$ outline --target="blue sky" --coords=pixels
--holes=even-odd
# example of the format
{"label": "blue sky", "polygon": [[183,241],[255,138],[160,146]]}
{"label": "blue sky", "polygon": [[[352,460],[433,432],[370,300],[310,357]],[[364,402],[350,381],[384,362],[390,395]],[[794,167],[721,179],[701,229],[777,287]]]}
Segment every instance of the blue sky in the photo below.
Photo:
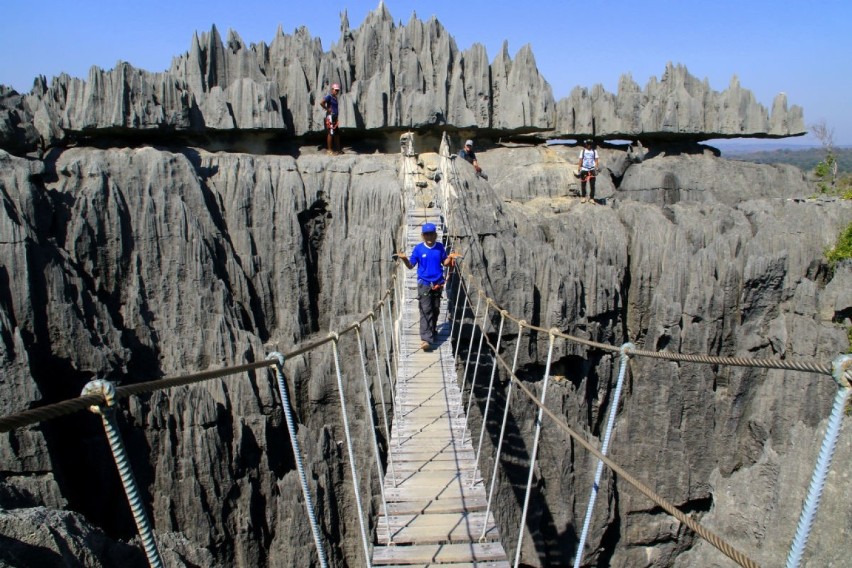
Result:
{"label": "blue sky", "polygon": [[[599,84],[615,92],[620,74],[629,72],[643,88],[651,76],[660,77],[668,61],[685,65],[694,76],[708,79],[713,90],[725,90],[733,74],[767,107],[779,91],[787,93],[789,103],[803,106],[807,126],[822,120],[834,131],[835,144],[852,146],[852,2],[841,0],[810,2],[779,0],[716,0],[708,2],[666,0],[622,1],[572,0],[523,2],[386,0],[385,4],[397,21],[407,22],[413,11],[423,21],[435,15],[463,49],[481,42],[492,60],[507,39],[512,57],[525,44],[531,44],[540,70],[551,85],[556,99],[566,96],[573,87]],[[327,50],[339,37],[340,13],[347,10],[351,27],[359,27],[368,12],[378,7],[378,0],[344,2],[307,0],[300,2],[157,0],[135,2],[96,0],[61,1],[4,0],[0,28],[0,83],[28,92],[36,75],[54,76],[63,71],[85,79],[92,64],[109,70],[119,59],[153,72],[169,68],[173,56],[187,52],[194,31],[206,31],[215,23],[223,36],[232,28],[248,43],[271,42],[279,23],[287,34],[304,24]],[[811,136],[791,140],[796,143],[812,142]]]}

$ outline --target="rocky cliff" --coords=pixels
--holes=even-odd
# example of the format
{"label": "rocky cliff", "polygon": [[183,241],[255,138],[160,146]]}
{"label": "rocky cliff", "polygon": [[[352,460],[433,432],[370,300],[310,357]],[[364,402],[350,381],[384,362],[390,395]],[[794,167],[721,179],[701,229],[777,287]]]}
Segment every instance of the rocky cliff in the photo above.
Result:
{"label": "rocky cliff", "polygon": [[208,146],[213,140],[246,131],[267,133],[266,143],[316,137],[323,131],[323,112],[318,104],[332,83],[341,83],[340,124],[351,140],[375,132],[455,128],[496,137],[535,133],[538,138],[578,137],[704,140],[723,137],[784,137],[805,133],[802,108],[788,105],[785,94],[779,94],[768,111],[734,77],[727,89],[719,93],[678,65],[668,65],[660,79],[653,78],[643,90],[629,75],[622,77],[617,93],[608,93],[601,86],[579,87],[557,103],[547,82],[538,71],[532,49],[524,45],[512,59],[506,44],[491,62],[480,43],[461,51],[448,31],[434,17],[425,23],[413,15],[406,25],[397,25],[383,3],[353,30],[344,14],[341,21],[341,37],[328,51],[303,27],[290,36],[279,29],[272,42],[248,45],[232,30],[224,41],[215,26],[209,32],[194,35],[188,52],[175,58],[167,71],[152,73],[119,61],[111,71],[92,67],[86,80],[60,75],[48,83],[44,77],[36,77],[32,91],[24,95],[0,89],[0,145],[18,154],[94,138],[116,138],[152,142],[183,140]]}
{"label": "rocky cliff", "polygon": [[[601,149],[603,172],[597,193],[608,206],[581,204],[572,170],[578,149],[563,147],[534,147],[491,150],[479,156],[490,182],[478,180],[464,163],[460,169],[465,206],[452,221],[468,228],[465,249],[483,285],[511,313],[524,315],[532,324],[615,345],[630,341],[647,349],[734,356],[830,360],[848,349],[852,273],[848,264],[831,273],[821,259],[823,252],[852,217],[852,203],[803,199],[811,190],[797,168],[737,163],[717,158],[712,151],[661,152],[639,164],[630,164],[622,148]],[[783,565],[836,387],[830,377],[790,372],[715,367],[635,359],[619,412],[612,449],[613,458],[763,565]],[[587,551],[587,565],[640,566],[730,566],[715,549],[683,532],[682,527],[614,475],[606,473]],[[538,466],[541,474],[525,540],[524,561],[532,565],[564,565],[572,563],[596,461],[563,434],[546,426]],[[580,430],[600,436],[611,401],[617,362],[611,356],[569,344],[557,344],[547,406]],[[809,547],[811,564],[843,565],[843,546],[825,541],[833,523],[852,520],[843,473],[852,460],[852,443],[842,440],[816,530],[822,544]],[[537,409],[518,396],[511,405],[513,446],[503,466],[517,475],[502,493],[504,526],[515,527],[527,474],[522,465],[532,446],[532,425]],[[520,373],[540,394],[548,338],[522,338]],[[489,427],[494,436],[499,430],[499,405]],[[506,353],[515,352],[511,334]],[[484,386],[490,370],[479,378]]]}
{"label": "rocky cliff", "polygon": [[[321,336],[370,310],[390,282],[403,202],[396,155],[349,153],[332,158],[295,143],[290,155],[265,153],[272,136],[306,136],[320,128],[316,102],[330,81],[342,82],[344,123],[374,136],[386,129],[416,127],[499,132],[643,137],[649,149],[639,164],[623,146],[603,145],[597,195],[606,206],[578,203],[575,146],[490,147],[479,152],[488,182],[461,161],[453,175],[460,188],[450,223],[479,281],[507,309],[534,323],[607,342],[691,353],[829,359],[849,348],[852,270],[848,264],[829,270],[821,254],[852,217],[850,202],[806,199],[813,191],[797,168],[729,162],[694,141],[721,135],[780,136],[801,133],[801,110],[779,99],[769,116],[736,82],[719,94],[674,65],[642,91],[626,78],[616,95],[580,89],[555,104],[527,48],[511,59],[506,48],[490,65],[480,45],[461,53],[436,19],[396,26],[383,6],[354,31],[344,19],[341,40],[327,53],[304,29],[249,48],[233,32],[224,44],[216,30],[201,35],[167,73],[151,74],[121,64],[108,73],[94,68],[88,79],[39,80],[29,95],[0,91],[0,288],[0,414],[74,397],[92,377],[132,382],[249,361]],[[834,389],[831,379],[801,373],[729,369],[636,360],[621,406],[611,455],[632,472],[764,565],[783,563]],[[277,392],[268,375],[257,373],[129,399],[119,420],[162,549],[169,566],[301,565],[313,549]],[[140,548],[126,542],[135,532],[96,417],[80,414],[2,436],[0,447],[0,564],[145,565]],[[367,436],[368,413],[359,379],[344,381],[358,443],[354,458],[346,455],[331,353],[321,349],[286,363],[311,485],[334,566],[359,565],[361,559],[348,460],[360,463],[362,490],[376,488]],[[722,557],[607,473],[589,544],[588,565],[727,566]],[[568,564],[573,556],[595,463],[566,437],[546,427],[523,561],[539,566]],[[558,348],[548,406],[575,426],[598,436],[612,397],[612,357],[562,343]],[[852,462],[852,445],[842,440],[807,559],[814,565],[842,565],[852,512],[842,474]],[[531,439],[532,405],[518,396],[512,403],[512,442],[497,513],[505,535],[515,534]],[[541,337],[523,337],[521,375],[538,389],[547,346]],[[442,177],[428,143],[419,140],[423,199]],[[348,379],[358,378],[357,349],[348,335],[341,342]],[[170,145],[141,144],[156,137],[168,133]],[[234,151],[235,132],[249,152]],[[21,157],[40,145],[42,156]]]}

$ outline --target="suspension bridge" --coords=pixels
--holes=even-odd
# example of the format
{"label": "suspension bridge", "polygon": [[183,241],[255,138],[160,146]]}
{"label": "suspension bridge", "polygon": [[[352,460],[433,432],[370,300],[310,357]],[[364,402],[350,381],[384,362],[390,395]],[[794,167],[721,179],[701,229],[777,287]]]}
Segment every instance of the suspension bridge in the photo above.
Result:
{"label": "suspension bridge", "polygon": [[[532,325],[503,309],[478,286],[474,268],[462,262],[448,278],[448,292],[442,299],[436,348],[424,352],[419,346],[416,278],[413,272],[398,272],[373,311],[347,327],[286,353],[271,353],[264,361],[122,386],[103,380],[90,382],[79,397],[0,418],[2,433],[89,408],[100,415],[150,566],[163,566],[154,531],[139,493],[117,425],[116,408],[122,398],[269,368],[277,382],[316,551],[310,563],[328,567],[328,547],[318,519],[298,438],[284,371],[284,359],[330,346],[333,353],[364,565],[369,566],[445,566],[502,567],[519,565],[542,426],[560,429],[599,460],[573,565],[582,566],[589,526],[604,466],[740,566],[759,566],[756,562],[687,515],[608,457],[618,403],[631,358],[645,357],[689,363],[794,370],[832,377],[838,388],[786,565],[800,566],[817,512],[852,386],[852,356],[841,356],[830,363],[711,356],[642,350],[631,344],[611,346]],[[618,375],[604,433],[600,441],[590,442],[591,435],[573,430],[564,419],[545,406],[554,345],[558,341],[567,341],[617,355]],[[538,409],[519,526],[501,533],[494,517],[496,479],[504,443],[511,396],[527,396]],[[402,189],[406,197],[405,233],[409,249],[419,240],[422,222],[435,222],[443,234],[460,180],[445,137],[440,151],[441,180],[439,189],[422,204],[415,199],[415,156],[411,138],[404,142],[401,157]],[[339,339],[348,333],[356,336],[367,408],[381,408],[379,424],[371,416],[373,464],[356,464],[341,368]],[[548,339],[548,353],[539,395],[515,375],[521,334],[539,333]],[[497,369],[509,380],[496,448],[483,446]],[[377,518],[368,520],[359,486],[359,477],[367,467],[375,467],[379,478],[381,506]],[[472,433],[469,427],[478,369],[486,358],[492,362],[485,400],[481,430]],[[516,336],[514,354],[507,360],[500,343],[509,332]],[[473,315],[473,327],[465,338],[461,331],[464,314]],[[491,477],[483,478],[479,464],[490,463]],[[386,460],[382,456],[379,437],[386,441]],[[467,343],[463,362],[459,350],[466,338]],[[367,352],[371,346],[375,361],[368,361]],[[381,401],[371,400],[373,391],[380,393]],[[392,398],[385,401],[385,382]]]}

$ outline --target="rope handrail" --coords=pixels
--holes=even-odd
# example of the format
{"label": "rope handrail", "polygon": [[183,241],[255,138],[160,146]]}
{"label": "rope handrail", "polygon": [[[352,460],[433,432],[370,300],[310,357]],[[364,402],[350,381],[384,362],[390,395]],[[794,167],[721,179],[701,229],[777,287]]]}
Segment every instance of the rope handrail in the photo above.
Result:
{"label": "rope handrail", "polygon": [[[526,394],[529,399],[561,429],[580,445],[605,464],[613,471],[648,498],[687,527],[741,566],[749,568],[757,568],[759,565],[715,534],[698,523],[680,510],[676,506],[639,480],[634,477],[604,454],[568,425],[564,419],[546,407],[512,370],[500,354],[494,351],[495,347],[487,337],[486,342],[491,349],[495,359],[507,372],[513,384]],[[551,335],[556,336],[555,330],[551,330]]]}
{"label": "rope handrail", "polygon": [[[501,325],[506,318],[518,324],[518,346],[524,328],[547,334],[552,349],[554,337],[559,337],[570,342],[613,353],[621,352],[623,363],[630,356],[652,358],[677,362],[787,370],[815,373],[831,376],[839,388],[830,420],[837,423],[852,389],[852,372],[848,359],[841,363],[835,362],[830,365],[818,362],[775,359],[758,359],[742,357],[723,357],[699,354],[687,354],[637,349],[630,343],[619,347],[574,336],[555,329],[548,329],[531,325],[506,311],[478,285],[482,281],[475,277],[466,264],[458,266],[459,278],[464,273],[474,284],[478,296],[477,305],[484,297],[487,306],[495,306],[501,314]],[[604,462],[616,473],[701,537],[742,566],[757,566],[754,562],[707,530],[703,528],[647,487],[605,457],[606,445],[602,453],[597,451],[551,412],[543,407],[544,391],[541,402],[522,384],[513,371],[509,371],[513,384],[517,384],[540,409],[538,422],[540,426],[541,412],[545,412],[577,442],[599,458],[599,471]],[[806,541],[819,499],[827,465],[830,461],[838,433],[827,431],[820,457],[811,482],[808,501],[813,497],[814,504],[806,503],[788,561],[788,566],[797,566],[804,544],[798,544],[799,532],[803,533],[802,542]],[[485,252],[479,239],[475,238],[466,208],[462,207],[458,216],[463,226],[463,231],[455,230],[460,238],[465,228],[472,248],[477,244],[482,259],[485,260]],[[508,367],[490,340],[485,338],[496,359],[504,368]],[[582,541],[578,552],[577,561],[582,557]],[[469,301],[469,292],[463,282],[462,286]],[[457,181],[454,164],[450,164],[450,168]],[[520,553],[520,535],[517,549]],[[517,567],[520,554],[514,562]],[[822,460],[823,452],[828,458]],[[551,360],[548,353],[548,367]],[[588,507],[593,507],[593,499]]]}
{"label": "rope handrail", "polygon": [[[268,360],[261,360],[255,362],[202,371],[197,373],[169,377],[128,385],[115,387],[115,400],[136,395],[198,383],[263,368],[274,367],[277,362]],[[89,394],[51,404],[14,413],[0,418],[0,434],[48,420],[68,415],[104,403],[104,397],[99,394]],[[394,290],[393,283],[372,310],[355,322],[335,333],[339,336],[355,331],[362,324],[375,315],[375,309],[383,307]],[[333,334],[304,345],[282,354],[288,359],[309,352],[334,340]],[[392,283],[397,279],[397,274],[392,273]]]}
{"label": "rope handrail", "polygon": [[[730,357],[676,353],[665,351],[654,351],[632,348],[625,352],[633,356],[662,359],[679,362],[685,362],[718,365],[788,370],[815,373],[833,376],[833,370],[831,365],[818,362],[760,358]],[[592,348],[615,353],[621,352],[621,348],[613,345],[597,342],[561,332],[555,332],[556,336],[566,340]],[[532,325],[507,311],[506,318],[517,324],[523,323],[523,327],[546,334],[550,333],[550,329]],[[504,311],[495,300],[487,295],[476,283],[472,284],[477,294],[484,298],[500,310]],[[474,276],[466,265],[460,265],[459,269],[473,280]],[[852,386],[852,372],[846,372],[844,378]]]}

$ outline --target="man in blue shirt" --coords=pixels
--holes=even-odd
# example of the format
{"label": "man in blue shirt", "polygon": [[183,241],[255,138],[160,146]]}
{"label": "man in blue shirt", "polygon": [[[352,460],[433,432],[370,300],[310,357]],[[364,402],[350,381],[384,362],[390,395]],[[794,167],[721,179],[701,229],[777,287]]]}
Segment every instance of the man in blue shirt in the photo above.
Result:
{"label": "man in blue shirt", "polygon": [[436,337],[437,320],[439,315],[441,294],[444,286],[444,276],[443,267],[451,265],[452,259],[460,256],[456,253],[447,253],[443,244],[437,241],[437,232],[434,223],[424,223],[422,227],[422,236],[423,242],[415,245],[409,258],[403,253],[398,253],[398,257],[409,270],[417,265],[418,283],[418,292],[420,315],[420,326],[421,348],[425,351],[430,351]]}

